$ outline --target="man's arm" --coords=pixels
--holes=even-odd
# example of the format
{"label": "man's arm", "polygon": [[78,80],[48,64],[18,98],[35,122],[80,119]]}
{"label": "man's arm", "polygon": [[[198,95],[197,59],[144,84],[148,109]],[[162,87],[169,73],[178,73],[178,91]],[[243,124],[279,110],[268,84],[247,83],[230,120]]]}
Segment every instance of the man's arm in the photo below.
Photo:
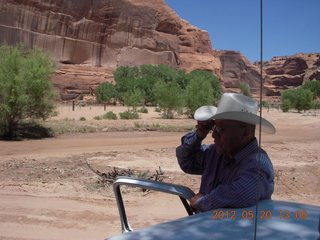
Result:
{"label": "man's arm", "polygon": [[206,151],[208,150],[209,146],[205,145],[201,145],[202,139],[197,136],[196,132],[192,132],[187,134],[181,139],[181,145],[176,148],[176,156],[181,169],[185,172],[191,174],[202,174],[205,166]]}
{"label": "man's arm", "polygon": [[185,172],[191,174],[202,174],[205,166],[206,157],[206,153],[210,146],[201,145],[202,140],[206,137],[214,125],[214,121],[210,119],[206,121],[197,121],[196,131],[189,133],[182,137],[180,146],[176,148],[176,155],[181,169]]}

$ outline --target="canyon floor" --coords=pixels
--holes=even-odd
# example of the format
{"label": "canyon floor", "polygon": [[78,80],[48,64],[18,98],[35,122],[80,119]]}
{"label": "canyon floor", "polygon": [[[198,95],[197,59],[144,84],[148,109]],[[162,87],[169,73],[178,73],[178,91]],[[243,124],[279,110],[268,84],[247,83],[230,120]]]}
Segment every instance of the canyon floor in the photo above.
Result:
{"label": "canyon floor", "polygon": [[[94,120],[93,117],[105,113],[103,106],[77,107],[73,112],[71,106],[61,105],[58,109],[59,115],[51,120],[73,119],[78,123],[80,117],[85,117],[83,124],[106,126],[104,131],[91,133],[64,134],[40,140],[0,141],[0,239],[8,240],[63,239],[104,239],[121,233],[120,223],[116,204],[111,185],[103,184],[95,173],[88,168],[86,160],[92,168],[104,172],[110,172],[115,167],[122,169],[131,169],[142,174],[153,174],[160,166],[164,174],[164,181],[184,185],[197,192],[200,180],[200,176],[190,176],[180,170],[175,157],[175,147],[180,144],[180,139],[184,132],[170,132],[148,131],[142,128],[138,131],[110,131],[117,127],[153,124],[173,126],[191,126],[195,124],[195,120],[184,118],[165,120],[160,118],[159,114],[149,107],[149,114],[141,114],[140,120]],[[320,206],[320,191],[320,112],[298,113],[294,112],[284,113],[271,108],[270,111],[264,110],[263,116],[275,124],[277,131],[276,135],[262,134],[262,146],[268,153],[273,162],[276,175],[276,187],[272,199],[298,202]],[[179,198],[156,192],[144,192],[139,189],[123,188],[124,198],[129,220],[134,229],[186,216]],[[114,106],[106,108],[118,113],[126,108]],[[208,137],[204,142],[211,143],[212,139]]]}

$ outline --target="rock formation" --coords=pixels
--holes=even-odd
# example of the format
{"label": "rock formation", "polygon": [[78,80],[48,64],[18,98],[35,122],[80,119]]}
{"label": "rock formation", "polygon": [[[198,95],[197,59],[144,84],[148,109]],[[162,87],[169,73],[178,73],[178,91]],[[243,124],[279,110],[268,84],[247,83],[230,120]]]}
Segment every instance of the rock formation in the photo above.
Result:
{"label": "rock formation", "polygon": [[[183,69],[188,72],[194,70],[208,70],[220,77],[225,89],[229,91],[239,91],[239,83],[248,83],[253,93],[257,93],[260,85],[260,74],[258,63],[252,64],[240,52],[230,51],[217,51],[212,48],[208,33],[193,26],[181,18],[161,0],[17,0],[0,0],[0,43],[5,42],[12,45],[22,42],[28,47],[40,47],[53,56],[59,62],[59,67],[53,78],[54,87],[60,91],[62,100],[68,100],[83,94],[91,94],[99,83],[113,80],[112,73],[116,68],[123,65],[136,66],[143,64],[165,64],[174,68]],[[319,54],[298,54],[290,57],[277,57],[268,62],[264,62],[264,80],[265,84],[264,93],[268,95],[280,95],[279,90],[301,85],[305,81],[312,79],[319,79],[319,69],[320,61]]]}
{"label": "rock formation", "polygon": [[[259,95],[260,91],[260,85],[261,79],[260,74],[260,70],[258,66],[254,65],[244,56],[239,52],[229,50],[220,51],[221,71],[221,76],[223,80],[224,86],[227,91],[239,92],[239,86],[242,82],[248,84],[250,88],[253,95]],[[267,88],[263,88],[263,92],[267,92]],[[263,76],[266,76],[264,72]]]}
{"label": "rock formation", "polygon": [[44,49],[52,55],[61,65],[54,79],[55,86],[65,91],[72,89],[77,84],[89,89],[89,87],[105,80],[104,76],[87,79],[86,82],[78,81],[79,76],[85,79],[88,74],[80,75],[85,72],[80,66],[77,73],[70,72],[70,66],[65,64],[92,66],[97,71],[97,67],[102,67],[109,74],[119,66],[126,65],[131,66],[145,64],[164,64],[189,71],[196,69],[207,70],[219,74],[220,64],[219,58],[214,54],[208,33],[193,26],[183,20],[161,0],[100,0],[96,1],[84,0],[0,0],[0,43],[6,42],[11,45],[22,42],[29,48],[36,46]]}
{"label": "rock formation", "polygon": [[[302,54],[303,53],[290,56],[275,57],[268,61],[263,62],[263,68],[266,73],[268,78],[267,83],[268,90],[267,95],[280,95],[280,91],[302,85],[304,82],[312,80],[320,80],[320,53],[316,53]],[[257,66],[259,66],[259,62],[253,63]]]}

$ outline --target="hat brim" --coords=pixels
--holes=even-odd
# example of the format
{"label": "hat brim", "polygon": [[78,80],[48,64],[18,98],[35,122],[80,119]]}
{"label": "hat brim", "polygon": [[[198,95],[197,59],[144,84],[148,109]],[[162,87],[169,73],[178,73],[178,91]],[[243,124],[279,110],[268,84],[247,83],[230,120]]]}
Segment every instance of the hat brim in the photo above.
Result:
{"label": "hat brim", "polygon": [[194,119],[200,121],[206,121],[210,119],[216,114],[217,110],[217,108],[213,106],[201,106],[195,111],[194,115]]}
{"label": "hat brim", "polygon": [[[212,119],[222,119],[233,120],[242,122],[254,125],[259,125],[260,123],[260,116],[251,113],[245,112],[241,112],[234,111],[230,112],[226,112],[215,114],[216,115],[212,116]],[[273,134],[277,131],[276,130],[272,123],[271,123],[267,120],[263,118],[261,118],[261,128],[264,132]]]}

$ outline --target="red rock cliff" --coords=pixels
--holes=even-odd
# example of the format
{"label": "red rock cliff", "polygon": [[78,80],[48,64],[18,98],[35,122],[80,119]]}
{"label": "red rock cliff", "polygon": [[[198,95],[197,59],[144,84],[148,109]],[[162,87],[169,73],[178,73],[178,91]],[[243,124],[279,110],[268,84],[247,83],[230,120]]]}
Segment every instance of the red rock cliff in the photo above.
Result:
{"label": "red rock cliff", "polygon": [[[0,0],[0,42],[6,42],[11,45],[22,42],[29,47],[37,46],[46,50],[60,62],[68,64],[86,64],[92,66],[103,67],[112,71],[121,65],[164,64],[189,71],[196,69],[209,70],[219,75],[220,61],[213,53],[208,33],[197,28],[184,21],[161,0],[102,0],[98,1],[82,0]],[[63,70],[65,78],[68,74],[68,70]]]}
{"label": "red rock cliff", "polygon": [[[0,42],[6,42],[11,45],[22,42],[29,47],[37,46],[46,50],[58,61],[62,63],[54,79],[54,85],[65,93],[87,93],[91,87],[95,86],[101,82],[112,78],[111,74],[119,65],[164,64],[189,71],[196,69],[208,70],[220,75],[220,61],[211,47],[211,43],[208,33],[197,28],[182,19],[161,0],[101,0],[97,1],[83,0],[0,0]],[[82,67],[83,63],[87,67]]]}
{"label": "red rock cliff", "polygon": [[[280,95],[280,91],[283,90],[292,88],[297,87],[303,84],[304,82],[312,80],[320,80],[320,53],[310,53],[302,54],[303,53],[290,56],[274,57],[269,61],[263,62],[263,68],[267,74],[268,80],[268,95]],[[258,62],[253,63],[257,66],[259,66]]]}

